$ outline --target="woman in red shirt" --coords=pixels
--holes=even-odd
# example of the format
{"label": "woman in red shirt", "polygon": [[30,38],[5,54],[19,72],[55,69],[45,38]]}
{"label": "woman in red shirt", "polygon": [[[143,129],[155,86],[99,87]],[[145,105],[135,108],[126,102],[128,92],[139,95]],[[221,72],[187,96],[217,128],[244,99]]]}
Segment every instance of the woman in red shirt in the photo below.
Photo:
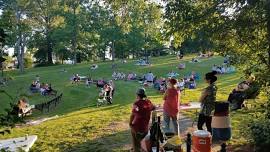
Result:
{"label": "woman in red shirt", "polygon": [[163,113],[165,125],[165,130],[168,131],[170,130],[170,120],[171,118],[173,123],[174,129],[174,131],[177,135],[178,131],[178,127],[177,116],[179,111],[179,107],[180,91],[176,88],[177,80],[175,79],[170,79],[169,82],[168,86],[169,86],[165,93],[164,98],[164,103],[163,107],[164,113]]}
{"label": "woman in red shirt", "polygon": [[152,104],[150,100],[148,100],[144,89],[142,88],[143,89],[138,89],[137,93],[137,98],[134,104],[133,103],[132,113],[130,118],[130,122],[129,124],[131,128],[132,139],[132,143],[134,152],[140,152],[141,150],[141,145],[140,143],[145,136],[147,135],[149,127],[149,123],[151,114],[151,111],[155,109],[154,105]]}

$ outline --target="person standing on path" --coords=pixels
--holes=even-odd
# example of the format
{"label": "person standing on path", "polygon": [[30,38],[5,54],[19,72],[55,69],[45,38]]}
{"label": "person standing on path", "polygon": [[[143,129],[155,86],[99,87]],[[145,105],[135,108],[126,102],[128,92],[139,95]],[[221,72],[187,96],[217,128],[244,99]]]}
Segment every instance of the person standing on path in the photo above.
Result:
{"label": "person standing on path", "polygon": [[174,131],[177,135],[178,133],[178,117],[179,108],[180,92],[177,88],[177,80],[175,79],[170,79],[169,81],[168,88],[166,91],[163,99],[164,99],[163,111],[164,111],[163,113],[165,125],[165,130],[168,131],[170,130],[170,119],[172,119],[173,125],[174,127]]}
{"label": "person standing on path", "polygon": [[208,85],[202,92],[199,101],[201,104],[201,110],[199,115],[198,122],[197,126],[199,130],[203,130],[203,125],[206,124],[207,130],[208,132],[212,133],[211,123],[212,121],[212,112],[213,112],[215,108],[216,96],[217,88],[215,84],[216,80],[217,82],[217,77],[215,76],[217,73],[218,72],[215,71],[205,74],[205,81]]}
{"label": "person standing on path", "polygon": [[151,102],[151,101],[147,99],[147,97],[145,93],[145,89],[141,88],[142,89],[138,89],[136,94],[137,96],[136,100],[133,105],[132,112],[131,117],[130,115],[130,120],[129,124],[131,129],[132,141],[133,151],[136,152],[140,152],[141,150],[141,143],[142,139],[146,136],[148,132],[150,119],[151,115],[151,110],[152,112],[155,108],[155,107]]}

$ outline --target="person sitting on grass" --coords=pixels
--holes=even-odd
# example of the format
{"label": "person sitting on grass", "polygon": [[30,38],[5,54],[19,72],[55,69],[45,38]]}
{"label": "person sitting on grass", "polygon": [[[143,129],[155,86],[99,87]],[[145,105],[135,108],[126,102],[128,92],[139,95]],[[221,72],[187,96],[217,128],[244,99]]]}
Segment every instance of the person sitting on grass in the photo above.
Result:
{"label": "person sitting on grass", "polygon": [[30,106],[26,99],[24,98],[20,99],[17,103],[17,106],[13,108],[15,109],[12,109],[16,111],[14,113],[18,115],[20,117],[27,114],[31,113],[31,109],[35,107],[34,106]]}
{"label": "person sitting on grass", "polygon": [[40,91],[41,95],[45,96],[46,94],[46,88],[45,83],[42,83],[40,87]]}
{"label": "person sitting on grass", "polygon": [[189,84],[189,89],[196,89],[196,83],[195,79],[191,78],[190,77]]}
{"label": "person sitting on grass", "polygon": [[147,82],[148,83],[152,84],[154,82],[154,78],[155,78],[153,73],[151,71],[145,75],[145,79]]}
{"label": "person sitting on grass", "polygon": [[51,84],[48,85],[47,83],[45,89],[46,89],[46,93],[44,94],[48,95],[52,95],[56,96],[57,95],[57,91],[52,88]]}
{"label": "person sitting on grass", "polygon": [[213,112],[215,108],[216,96],[217,88],[215,84],[216,80],[217,82],[217,77],[214,75],[218,74],[214,71],[206,74],[205,75],[205,80],[208,85],[202,92],[199,101],[201,104],[201,109],[198,120],[198,125],[197,123],[198,130],[203,130],[203,125],[206,124],[207,130],[209,132],[212,134],[211,121],[212,123],[212,112]]}
{"label": "person sitting on grass", "polygon": [[167,74],[168,77],[173,78],[178,76],[179,74],[175,72],[172,70]]}
{"label": "person sitting on grass", "polygon": [[94,64],[90,66],[91,71],[92,70],[96,70],[98,67],[98,65],[96,64]]}
{"label": "person sitting on grass", "polygon": [[177,84],[178,89],[179,87],[180,92],[184,91],[185,87],[185,82],[183,78],[181,78]]}
{"label": "person sitting on grass", "polygon": [[30,91],[33,93],[38,93],[39,89],[38,87],[37,89],[37,85],[35,81],[34,80],[30,86]]}
{"label": "person sitting on grass", "polygon": [[74,76],[73,74],[72,81],[72,85],[74,83],[78,83],[80,80],[79,74],[75,74]]}
{"label": "person sitting on grass", "polygon": [[87,78],[85,83],[87,87],[91,87],[90,86],[93,81],[91,78]]}
{"label": "person sitting on grass", "polygon": [[175,79],[170,79],[168,84],[168,88],[166,91],[164,95],[164,103],[163,108],[164,112],[163,113],[165,125],[165,130],[168,131],[170,130],[170,119],[172,119],[174,129],[174,133],[177,134],[178,134],[178,125],[177,118],[179,110],[180,90],[177,90],[177,80]]}
{"label": "person sitting on grass", "polygon": [[186,66],[185,63],[180,63],[178,66],[178,68],[179,70],[184,69],[185,69]]}
{"label": "person sitting on grass", "polygon": [[106,83],[104,79],[105,78],[102,79],[97,81],[97,87],[99,88],[103,88]]}
{"label": "person sitting on grass", "polygon": [[145,91],[146,90],[142,88],[137,90],[136,95],[137,95],[136,100],[133,105],[129,123],[131,129],[132,141],[133,152],[141,152],[141,142],[143,139],[147,134],[149,129],[149,125],[151,114],[151,113],[155,108],[155,107],[147,97]]}
{"label": "person sitting on grass", "polygon": [[136,80],[136,74],[134,73],[129,73],[127,79],[127,80],[131,81],[129,80]]}
{"label": "person sitting on grass", "polygon": [[195,80],[199,80],[200,78],[199,74],[198,74],[194,71],[192,71],[190,75],[190,79],[191,78]]}
{"label": "person sitting on grass", "polygon": [[199,61],[199,59],[195,58],[191,58],[193,59],[189,62],[194,63],[198,63]]}

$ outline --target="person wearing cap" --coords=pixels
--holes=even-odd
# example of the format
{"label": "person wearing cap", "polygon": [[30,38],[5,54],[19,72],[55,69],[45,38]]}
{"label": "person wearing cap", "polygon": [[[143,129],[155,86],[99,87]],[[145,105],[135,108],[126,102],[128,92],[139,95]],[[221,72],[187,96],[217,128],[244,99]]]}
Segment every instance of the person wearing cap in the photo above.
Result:
{"label": "person wearing cap", "polygon": [[141,88],[142,89],[138,89],[136,95],[137,95],[136,100],[133,105],[132,111],[129,124],[131,129],[132,140],[133,150],[135,152],[140,152],[141,150],[141,144],[140,144],[143,138],[147,135],[149,127],[149,123],[151,115],[151,110],[152,112],[155,108],[155,107],[151,102],[151,101],[147,99],[147,97],[145,93],[145,89]]}
{"label": "person wearing cap", "polygon": [[212,133],[211,123],[212,121],[212,112],[213,112],[215,108],[216,96],[217,88],[215,84],[216,80],[217,82],[217,77],[215,76],[217,73],[218,72],[214,71],[206,74],[205,75],[205,80],[208,85],[202,92],[199,101],[201,104],[201,108],[198,120],[197,126],[199,130],[203,130],[203,125],[206,124],[207,131],[211,133]]}
{"label": "person wearing cap", "polygon": [[164,111],[163,113],[165,125],[165,128],[167,131],[170,130],[170,120],[171,118],[173,123],[174,129],[174,131],[177,135],[178,131],[178,127],[177,116],[179,111],[179,107],[180,93],[179,89],[177,89],[177,80],[175,79],[170,79],[168,84],[168,88],[166,91],[163,99],[164,99],[163,111]]}

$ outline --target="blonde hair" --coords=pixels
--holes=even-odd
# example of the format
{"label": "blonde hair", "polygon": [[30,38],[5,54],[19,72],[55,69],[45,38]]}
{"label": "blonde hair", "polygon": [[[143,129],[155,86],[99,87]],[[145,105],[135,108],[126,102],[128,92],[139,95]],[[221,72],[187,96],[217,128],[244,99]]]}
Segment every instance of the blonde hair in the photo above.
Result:
{"label": "blonde hair", "polygon": [[254,75],[250,75],[248,79],[248,80],[252,82],[255,81],[255,76]]}

